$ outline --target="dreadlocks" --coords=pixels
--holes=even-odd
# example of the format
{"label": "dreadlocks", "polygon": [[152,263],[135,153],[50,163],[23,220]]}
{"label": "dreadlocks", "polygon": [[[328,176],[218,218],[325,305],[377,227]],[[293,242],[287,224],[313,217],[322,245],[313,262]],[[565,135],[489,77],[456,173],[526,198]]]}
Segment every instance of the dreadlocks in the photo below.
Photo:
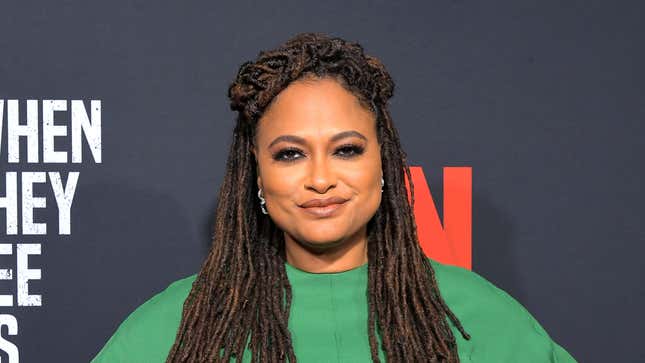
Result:
{"label": "dreadlocks", "polygon": [[[257,193],[255,159],[250,151],[254,141],[256,126],[264,111],[275,97],[292,82],[309,77],[319,78],[331,77],[337,80],[376,115],[377,136],[380,144],[385,186],[381,205],[368,224],[368,293],[369,311],[367,328],[372,360],[379,363],[376,328],[382,339],[382,348],[389,362],[459,362],[456,341],[445,318],[449,317],[465,339],[470,337],[440,295],[433,268],[419,246],[413,214],[414,188],[404,152],[387,107],[387,100],[393,96],[394,83],[380,60],[363,53],[361,45],[318,33],[302,33],[273,50],[260,52],[256,60],[243,63],[228,90],[231,109],[238,112],[237,120],[226,166],[226,174],[219,193],[215,217],[212,246],[196,278],[184,304],[181,323],[166,362],[227,362],[233,357],[241,360],[247,341],[254,362],[296,362],[288,324],[292,292],[285,270],[284,235],[273,222],[256,207],[255,197]],[[406,178],[409,185],[409,195],[406,187]]]}

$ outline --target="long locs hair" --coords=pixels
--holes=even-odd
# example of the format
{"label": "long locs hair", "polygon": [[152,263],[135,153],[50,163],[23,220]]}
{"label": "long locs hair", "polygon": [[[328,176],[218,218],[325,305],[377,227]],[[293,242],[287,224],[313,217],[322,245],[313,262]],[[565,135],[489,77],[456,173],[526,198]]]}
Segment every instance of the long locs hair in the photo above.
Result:
{"label": "long locs hair", "polygon": [[[276,95],[294,81],[308,77],[330,77],[337,80],[376,115],[377,138],[380,144],[385,185],[381,205],[368,224],[368,297],[369,309],[367,329],[372,360],[379,363],[376,329],[381,338],[383,351],[389,362],[459,362],[456,341],[446,319],[450,319],[465,339],[471,338],[441,297],[433,269],[419,245],[413,213],[414,189],[406,159],[387,107],[387,102],[393,95],[394,83],[382,63],[377,59],[365,54],[359,44],[317,33],[301,33],[274,50],[260,52],[256,60],[242,64],[228,92],[232,108],[238,115],[216,210],[212,245],[184,304],[180,325],[167,359],[167,363],[186,362],[228,362],[233,357],[240,362],[247,343],[255,362],[296,362],[288,322],[292,293],[284,265],[284,235],[268,216],[261,213],[257,198],[257,181],[256,161],[251,153],[257,122]],[[406,179],[410,190],[408,195]]]}

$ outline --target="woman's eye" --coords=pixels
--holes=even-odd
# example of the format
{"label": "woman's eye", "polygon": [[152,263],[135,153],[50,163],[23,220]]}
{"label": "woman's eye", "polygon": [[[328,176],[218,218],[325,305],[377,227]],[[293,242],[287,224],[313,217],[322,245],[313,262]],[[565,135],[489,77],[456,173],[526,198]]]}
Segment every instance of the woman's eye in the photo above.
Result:
{"label": "woman's eye", "polygon": [[284,149],[274,154],[273,159],[277,161],[286,161],[288,162],[293,161],[297,159],[297,158],[293,156],[296,155],[300,153],[300,151],[296,149]]}
{"label": "woman's eye", "polygon": [[358,145],[344,145],[337,149],[337,153],[342,157],[347,158],[349,158],[362,154],[364,150],[364,148]]}

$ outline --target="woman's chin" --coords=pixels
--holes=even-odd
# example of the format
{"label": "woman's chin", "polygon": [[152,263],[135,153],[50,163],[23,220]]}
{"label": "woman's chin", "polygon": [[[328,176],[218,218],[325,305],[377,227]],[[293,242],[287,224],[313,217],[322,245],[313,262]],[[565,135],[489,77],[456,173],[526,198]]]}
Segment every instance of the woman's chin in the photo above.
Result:
{"label": "woman's chin", "polygon": [[325,249],[334,247],[342,244],[346,237],[342,234],[317,234],[313,236],[309,235],[304,236],[299,240],[302,245],[310,248],[317,249]]}

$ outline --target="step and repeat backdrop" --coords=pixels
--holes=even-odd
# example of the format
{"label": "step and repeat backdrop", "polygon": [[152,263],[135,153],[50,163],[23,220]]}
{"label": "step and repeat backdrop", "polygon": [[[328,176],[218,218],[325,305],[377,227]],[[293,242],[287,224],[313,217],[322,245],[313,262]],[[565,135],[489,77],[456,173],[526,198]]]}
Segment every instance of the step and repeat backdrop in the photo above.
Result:
{"label": "step and repeat backdrop", "polygon": [[[408,157],[422,205],[424,250],[431,255],[432,244],[445,229],[444,206],[456,204],[458,249],[436,251],[479,273],[523,303],[556,341],[581,362],[642,362],[645,354],[634,348],[640,343],[645,291],[643,262],[645,235],[640,227],[645,199],[645,128],[644,25],[640,18],[645,7],[637,2],[480,2],[461,0],[402,2],[335,1],[227,2],[113,1],[7,2],[0,5],[0,360],[4,362],[89,362],[130,312],[173,281],[197,272],[208,250],[217,194],[222,181],[235,115],[229,108],[226,92],[241,63],[301,32],[323,32],[361,43],[367,53],[382,59],[397,84],[390,109]],[[445,181],[461,179],[460,190]]]}

